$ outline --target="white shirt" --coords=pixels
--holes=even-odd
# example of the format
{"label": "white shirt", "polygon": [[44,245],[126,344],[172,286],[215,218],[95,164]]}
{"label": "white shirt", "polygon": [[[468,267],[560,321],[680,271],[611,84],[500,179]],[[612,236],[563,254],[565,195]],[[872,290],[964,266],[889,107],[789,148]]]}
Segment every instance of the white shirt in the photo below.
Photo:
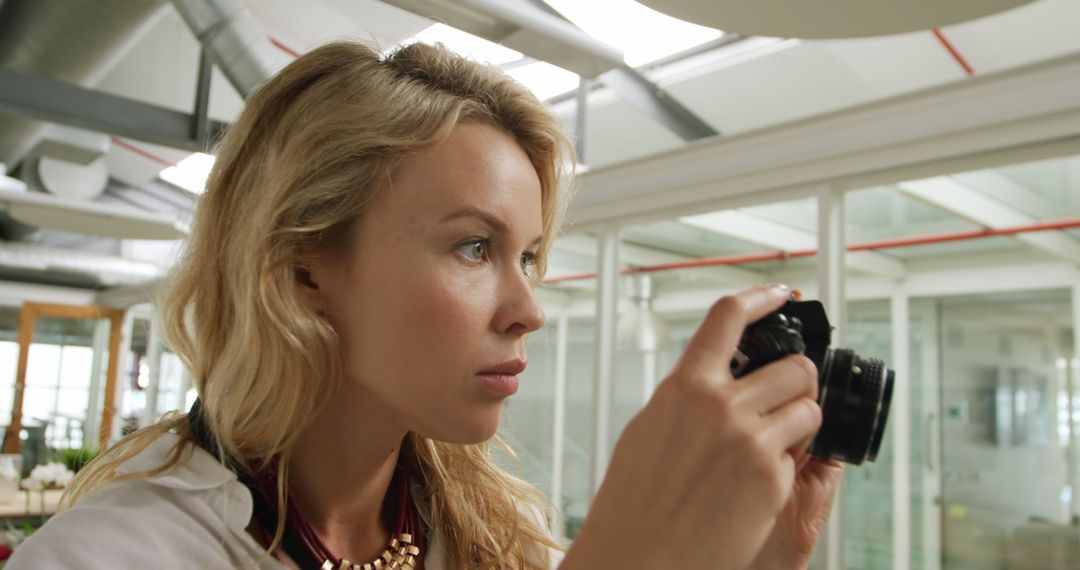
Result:
{"label": "white shirt", "polygon": [[[189,446],[184,456],[171,470],[157,476],[112,482],[81,498],[73,508],[58,513],[16,549],[5,570],[77,568],[87,570],[148,569],[233,569],[242,567],[275,570],[286,568],[279,560],[263,556],[264,549],[246,530],[252,516],[253,502],[249,490],[213,456],[201,448]],[[116,470],[121,474],[153,469],[162,465],[179,437],[174,434],[165,434]],[[439,529],[431,528],[424,553],[424,567],[428,570],[447,570]],[[430,508],[414,489],[413,498],[423,519],[430,524]],[[560,553],[552,551],[552,569],[561,559]]]}

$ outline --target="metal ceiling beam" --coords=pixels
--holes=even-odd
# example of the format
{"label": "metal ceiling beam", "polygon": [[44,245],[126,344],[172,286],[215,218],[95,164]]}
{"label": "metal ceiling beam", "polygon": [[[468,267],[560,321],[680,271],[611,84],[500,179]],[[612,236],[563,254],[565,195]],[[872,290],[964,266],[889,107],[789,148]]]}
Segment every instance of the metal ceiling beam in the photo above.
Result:
{"label": "metal ceiling beam", "polygon": [[[682,217],[678,220],[684,224],[718,234],[779,251],[811,250],[818,248],[818,236],[814,233],[737,210],[727,210],[699,215]],[[905,277],[907,273],[906,265],[896,258],[876,252],[852,252],[845,255],[846,266],[864,273],[896,279]]]}
{"label": "metal ceiling beam", "polygon": [[580,176],[580,188],[571,206],[569,231],[580,233],[611,223],[642,224],[688,214],[811,196],[819,184],[828,182],[846,190],[987,167],[994,164],[1075,154],[1080,145],[1080,54],[1070,55],[768,128],[719,138],[662,153],[588,171]]}
{"label": "metal ceiling beam", "polygon": [[[1002,202],[951,176],[944,176],[923,180],[899,183],[895,186],[907,194],[944,210],[951,214],[989,228],[998,228],[1036,223],[1040,220],[1019,210],[1012,205]],[[1015,235],[1016,239],[1030,246],[1071,262],[1080,263],[1080,241],[1060,230]],[[985,180],[984,177],[969,180]]]}
{"label": "metal ceiling beam", "polygon": [[270,40],[259,28],[246,3],[242,0],[172,0],[172,4],[188,25],[193,34],[213,60],[233,87],[245,99],[267,80],[291,61],[282,52],[274,48]]}
{"label": "metal ceiling beam", "polygon": [[[691,141],[718,135],[720,133],[699,116],[637,70],[623,62],[617,67],[601,75],[599,79],[619,94],[623,98],[684,140]],[[524,0],[549,14],[560,19],[577,28],[570,20],[542,0]],[[743,38],[740,36],[724,43],[730,43]]]}
{"label": "metal ceiling beam", "polygon": [[[14,72],[5,68],[0,68],[0,109],[0,113],[15,115],[92,130],[196,152],[206,152],[206,144],[192,136],[192,126],[196,119],[190,114],[80,87],[45,77]],[[206,129],[212,141],[227,127],[226,123],[209,120]]]}
{"label": "metal ceiling beam", "polygon": [[662,88],[628,65],[623,65],[602,75],[600,79],[626,100],[687,142],[718,135],[719,132]]}

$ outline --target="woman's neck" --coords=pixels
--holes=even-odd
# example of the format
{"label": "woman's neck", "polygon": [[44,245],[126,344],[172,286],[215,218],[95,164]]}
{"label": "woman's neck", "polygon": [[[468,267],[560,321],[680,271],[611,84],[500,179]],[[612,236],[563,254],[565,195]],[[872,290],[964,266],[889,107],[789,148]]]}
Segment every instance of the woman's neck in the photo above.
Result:
{"label": "woman's neck", "polygon": [[393,531],[384,515],[384,506],[406,432],[368,395],[351,386],[344,386],[339,394],[332,398],[311,425],[300,435],[291,457],[289,470],[290,488],[301,511],[323,542],[335,556],[364,563],[380,555]]}

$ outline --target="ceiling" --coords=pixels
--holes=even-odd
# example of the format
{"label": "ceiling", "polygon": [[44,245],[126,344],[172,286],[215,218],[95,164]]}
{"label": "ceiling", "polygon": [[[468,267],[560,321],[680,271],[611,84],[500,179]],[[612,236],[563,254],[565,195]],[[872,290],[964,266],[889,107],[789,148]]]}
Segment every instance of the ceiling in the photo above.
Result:
{"label": "ceiling", "polygon": [[[1039,0],[1013,10],[932,31],[860,39],[814,40],[750,37],[708,50],[722,32],[694,28],[695,40],[676,44],[678,53],[634,55],[638,71],[724,137],[747,133],[1080,52],[1079,3],[1074,0]],[[1080,158],[1066,157],[855,190],[846,196],[846,231],[849,244],[1016,226],[1080,216]],[[646,265],[698,258],[789,251],[817,241],[816,200],[801,199],[718,213],[709,212],[623,228],[623,264]],[[194,108],[200,46],[173,7],[165,2],[85,84],[100,91],[188,113]],[[356,39],[387,48],[414,37],[442,39],[432,21],[378,0],[247,0],[256,23],[280,50],[300,53],[333,39]],[[690,144],[602,80],[591,83],[584,120],[584,163],[590,170],[623,163]],[[104,155],[111,183],[98,202],[188,217],[196,195],[158,177],[163,168],[187,158],[191,152],[114,136]],[[1080,263],[1080,229],[1043,232],[1042,238],[1001,237],[882,249],[857,258],[851,270],[871,274],[892,263],[915,268],[922,260],[988,254],[1012,254]],[[93,249],[99,254],[156,267],[162,273],[174,257],[178,242],[64,239],[42,229],[8,239],[48,248],[51,254]],[[572,133],[577,127],[576,78],[519,54],[499,63],[548,99]],[[549,4],[602,41],[639,43],[643,33],[622,30],[635,24],[650,29],[647,12],[637,21],[638,7],[618,8],[620,0],[589,3],[611,11],[585,13],[581,3],[554,1]],[[813,269],[813,257],[734,263],[726,268],[672,271],[657,278],[673,286],[706,286],[714,281],[766,279],[780,271]],[[557,242],[549,276],[595,271],[595,241],[591,235],[571,235]],[[146,279],[72,279],[71,270],[0,266],[0,277],[14,280],[100,287]],[[216,68],[210,89],[209,117],[228,123],[242,108],[241,98]],[[563,282],[556,289],[588,295],[589,280]],[[480,59],[492,52],[480,40],[458,44]],[[16,5],[26,0],[0,3],[0,29]]]}

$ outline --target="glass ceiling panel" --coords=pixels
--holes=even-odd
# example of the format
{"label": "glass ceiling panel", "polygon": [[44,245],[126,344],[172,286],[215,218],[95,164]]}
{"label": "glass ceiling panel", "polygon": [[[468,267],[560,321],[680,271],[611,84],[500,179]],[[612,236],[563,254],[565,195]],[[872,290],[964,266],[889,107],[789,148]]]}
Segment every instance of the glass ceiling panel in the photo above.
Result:
{"label": "glass ceiling panel", "polygon": [[623,229],[621,233],[624,242],[665,251],[671,253],[697,257],[713,257],[758,252],[764,250],[759,246],[704,230],[692,227],[673,221],[665,221],[651,224],[635,226]]}
{"label": "glass ceiling panel", "polygon": [[497,65],[502,65],[524,59],[524,54],[498,44],[441,23],[436,23],[404,42],[405,44],[418,43],[434,44],[439,42],[454,52],[474,60]]}
{"label": "glass ceiling panel", "polygon": [[1074,156],[1006,166],[954,175],[955,178],[997,200],[1039,220],[1053,220],[1080,216],[1080,157]]}
{"label": "glass ceiling panel", "polygon": [[590,35],[621,50],[628,65],[638,67],[664,58],[719,38],[723,35],[721,31],[676,19],[646,7],[632,0],[544,0],[572,22]]}
{"label": "glass ceiling panel", "polygon": [[817,198],[804,199],[739,208],[741,212],[752,215],[816,234],[817,230]]}
{"label": "glass ceiling panel", "polygon": [[880,252],[905,260],[926,259],[934,257],[957,256],[964,255],[1031,251],[1029,247],[1011,237],[1003,237],[1005,236],[961,241],[946,242],[909,247],[888,249]]}
{"label": "glass ceiling panel", "polygon": [[847,239],[850,244],[896,238],[922,236],[954,232],[979,230],[981,226],[958,217],[934,206],[930,205],[890,187],[875,187],[846,193],[845,208]]}
{"label": "glass ceiling panel", "polygon": [[402,43],[407,44],[420,42],[430,44],[441,43],[449,49],[472,60],[499,66],[506,66],[506,72],[531,90],[536,96],[542,100],[576,89],[579,81],[577,74],[542,61],[529,60],[521,53],[498,44],[438,22]]}

